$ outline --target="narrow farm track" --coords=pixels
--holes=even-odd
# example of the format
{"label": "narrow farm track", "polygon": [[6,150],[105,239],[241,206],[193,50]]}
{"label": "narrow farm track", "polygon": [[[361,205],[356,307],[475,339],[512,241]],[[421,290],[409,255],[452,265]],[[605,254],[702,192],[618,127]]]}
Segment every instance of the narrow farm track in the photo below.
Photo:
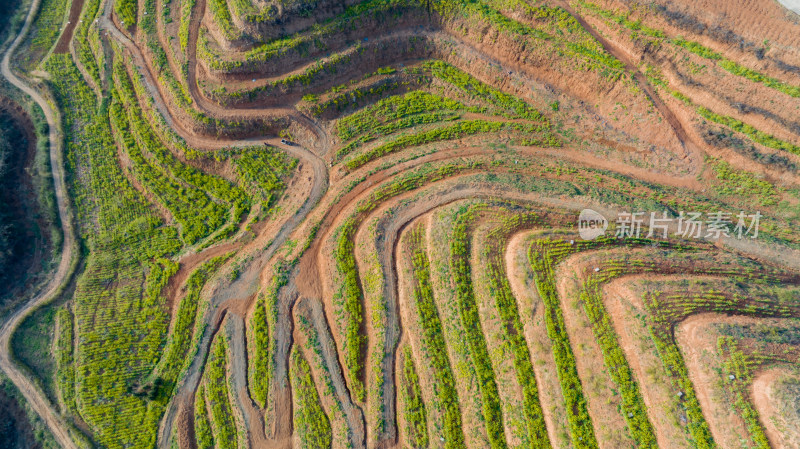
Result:
{"label": "narrow farm track", "polygon": [[24,39],[41,4],[41,0],[33,0],[25,21],[19,33],[3,56],[0,66],[0,72],[13,85],[32,98],[43,111],[49,128],[49,155],[56,201],[63,238],[60,259],[57,269],[46,286],[7,318],[0,329],[0,367],[26,399],[33,410],[41,417],[61,447],[68,449],[78,449],[70,437],[70,431],[60,415],[41,390],[15,364],[14,358],[11,353],[11,339],[18,326],[31,312],[57,295],[71,274],[76,250],[76,238],[68,203],[63,164],[63,145],[59,116],[48,101],[32,87],[12,72],[10,68],[11,56]]}

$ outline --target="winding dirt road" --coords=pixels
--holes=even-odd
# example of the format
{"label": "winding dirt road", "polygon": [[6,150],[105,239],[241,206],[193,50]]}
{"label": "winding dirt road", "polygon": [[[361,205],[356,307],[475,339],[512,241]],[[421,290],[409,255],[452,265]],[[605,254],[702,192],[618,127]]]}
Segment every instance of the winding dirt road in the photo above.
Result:
{"label": "winding dirt road", "polygon": [[17,327],[31,312],[57,295],[73,270],[73,262],[76,246],[74,230],[67,201],[67,196],[63,170],[62,140],[59,117],[51,108],[49,103],[35,90],[11,71],[10,66],[11,56],[26,36],[42,0],[34,0],[21,30],[4,55],[0,67],[0,71],[9,82],[32,98],[43,111],[49,127],[50,161],[57,205],[63,233],[63,245],[61,249],[61,259],[54,275],[46,286],[9,317],[0,329],[0,367],[20,391],[33,409],[44,421],[60,445],[68,449],[78,449],[69,436],[69,428],[41,390],[20,370],[15,366],[11,352],[10,341]]}

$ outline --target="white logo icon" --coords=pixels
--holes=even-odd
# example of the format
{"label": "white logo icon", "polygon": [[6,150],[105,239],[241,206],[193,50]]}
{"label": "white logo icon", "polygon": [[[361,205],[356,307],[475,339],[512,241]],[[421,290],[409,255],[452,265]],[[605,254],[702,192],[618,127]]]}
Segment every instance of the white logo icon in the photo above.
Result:
{"label": "white logo icon", "polygon": [[598,212],[590,209],[585,209],[580,212],[578,223],[578,231],[581,238],[585,240],[592,240],[605,234],[605,232],[608,227],[608,222],[604,216]]}

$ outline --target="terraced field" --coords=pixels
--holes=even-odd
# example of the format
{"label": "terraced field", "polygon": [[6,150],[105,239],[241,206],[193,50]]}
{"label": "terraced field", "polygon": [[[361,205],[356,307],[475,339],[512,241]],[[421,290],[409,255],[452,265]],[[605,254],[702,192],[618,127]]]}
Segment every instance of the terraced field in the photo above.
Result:
{"label": "terraced field", "polygon": [[454,0],[74,0],[67,5],[35,0],[3,59],[3,75],[45,111],[53,181],[63,235],[49,284],[30,288],[28,301],[6,317],[0,336],[0,367],[49,429],[58,446],[88,448],[603,448],[794,448],[800,444],[800,16],[772,1]]}

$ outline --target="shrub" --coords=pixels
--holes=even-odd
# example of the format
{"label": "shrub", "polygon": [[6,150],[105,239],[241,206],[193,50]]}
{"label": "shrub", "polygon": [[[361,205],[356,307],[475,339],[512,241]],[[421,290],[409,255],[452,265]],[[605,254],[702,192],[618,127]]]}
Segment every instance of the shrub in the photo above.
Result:
{"label": "shrub", "polygon": [[205,386],[201,384],[198,388],[195,401],[194,418],[194,431],[198,449],[213,449],[214,445],[213,434],[211,429],[211,425],[209,421],[206,401]]}
{"label": "shrub", "polygon": [[204,374],[207,397],[210,405],[211,427],[213,435],[213,441],[217,448],[224,449],[237,449],[237,427],[234,417],[228,385],[227,371],[228,359],[228,346],[224,333],[218,333],[212,343]]}
{"label": "shrub", "polygon": [[114,5],[117,15],[123,25],[127,28],[132,28],[136,25],[137,11],[138,7],[137,0],[119,0],[114,3]]}
{"label": "shrub", "polygon": [[503,414],[496,381],[483,331],[473,290],[470,263],[470,248],[468,231],[468,224],[475,215],[475,210],[464,207],[459,211],[459,215],[456,219],[450,251],[450,266],[456,288],[456,295],[459,315],[465,332],[464,338],[470,351],[471,360],[476,372],[479,390],[481,394],[484,421],[491,448],[508,448],[505,439]]}
{"label": "shrub", "polygon": [[406,430],[408,443],[415,449],[427,448],[429,445],[429,439],[427,427],[427,415],[425,405],[423,401],[421,386],[413,358],[413,354],[409,346],[405,346],[402,352],[403,361],[402,368],[400,372],[398,390],[403,402],[403,413],[405,417],[407,425]]}

